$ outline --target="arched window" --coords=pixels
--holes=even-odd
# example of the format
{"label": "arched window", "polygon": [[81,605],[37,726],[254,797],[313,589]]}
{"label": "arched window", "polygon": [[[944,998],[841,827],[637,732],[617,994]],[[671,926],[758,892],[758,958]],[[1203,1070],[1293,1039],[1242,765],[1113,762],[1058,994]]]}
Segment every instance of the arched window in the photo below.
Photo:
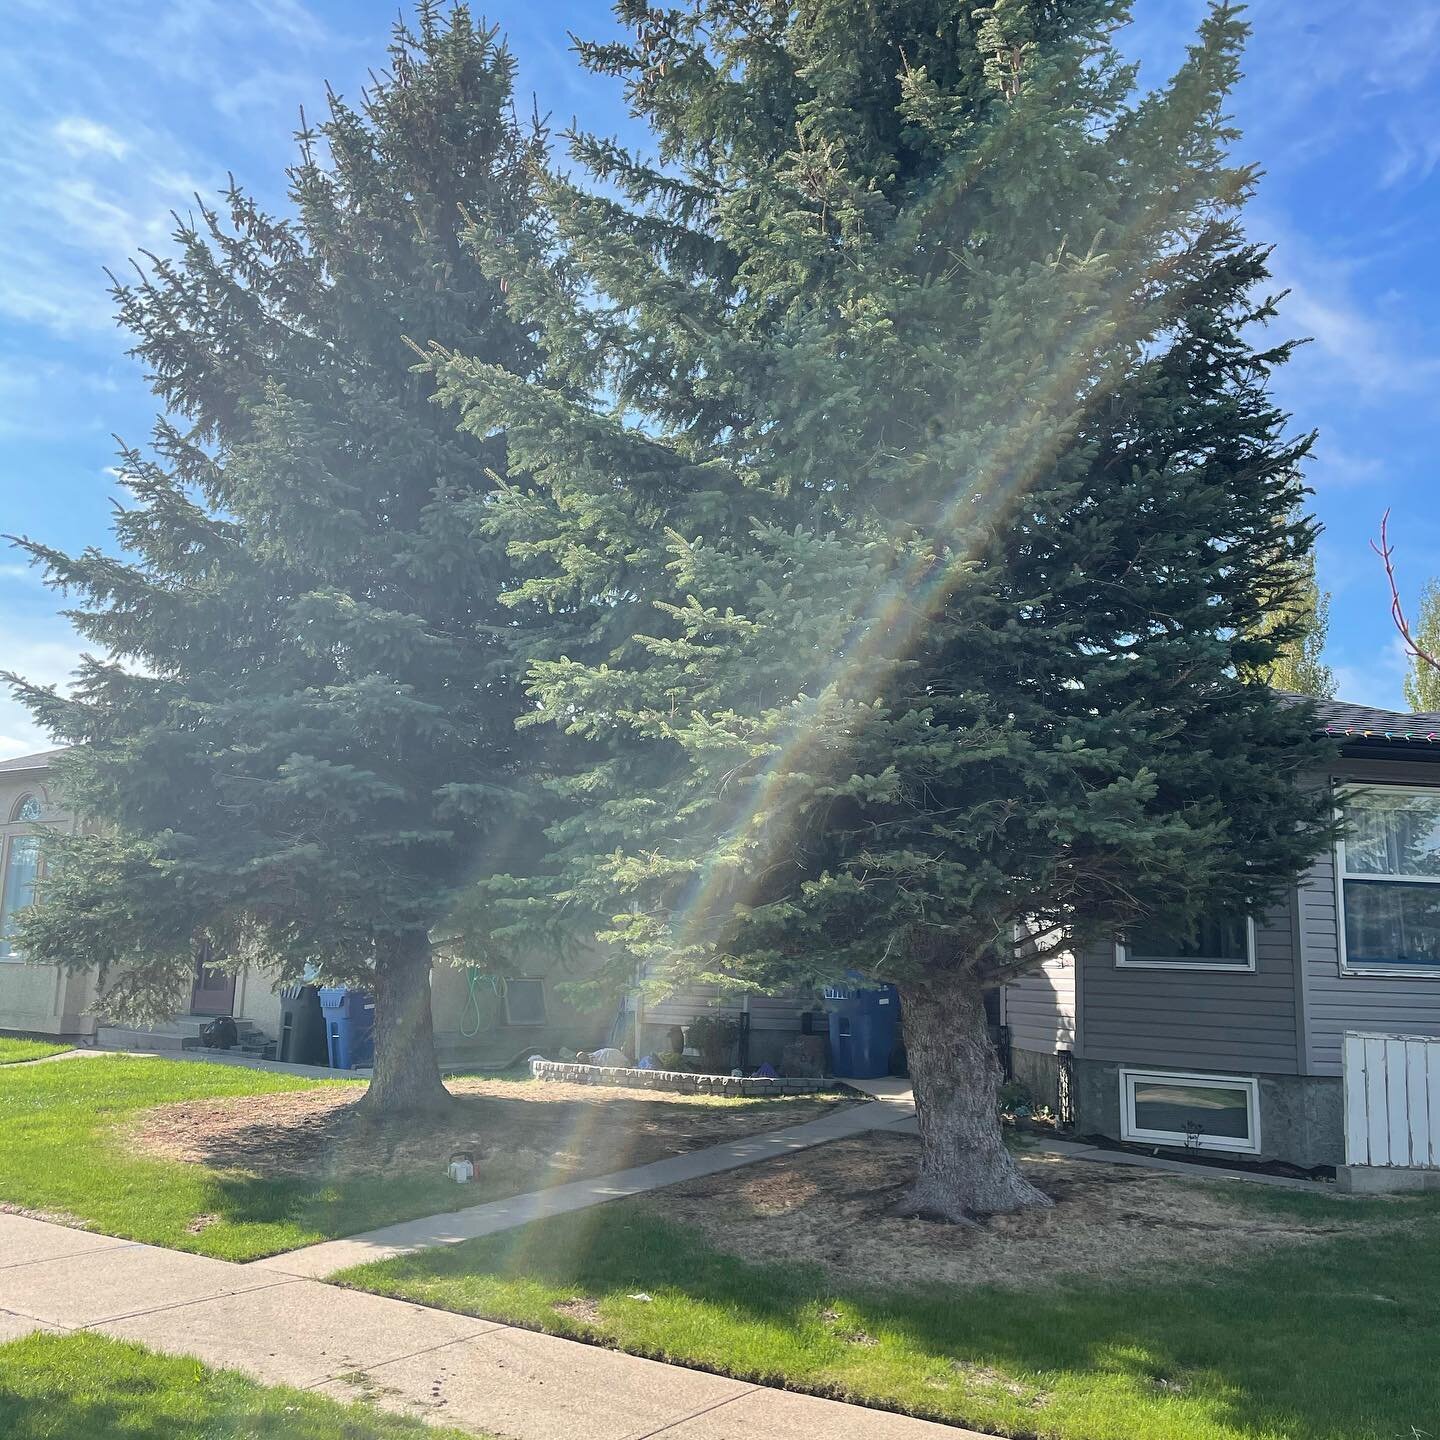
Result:
{"label": "arched window", "polygon": [[[37,835],[12,834],[0,844],[3,854],[3,870],[0,874],[0,959],[17,959],[12,940],[18,914],[33,901],[40,863],[40,845]],[[12,823],[40,821],[42,810],[39,798],[32,794],[21,797],[14,806],[10,818]]]}

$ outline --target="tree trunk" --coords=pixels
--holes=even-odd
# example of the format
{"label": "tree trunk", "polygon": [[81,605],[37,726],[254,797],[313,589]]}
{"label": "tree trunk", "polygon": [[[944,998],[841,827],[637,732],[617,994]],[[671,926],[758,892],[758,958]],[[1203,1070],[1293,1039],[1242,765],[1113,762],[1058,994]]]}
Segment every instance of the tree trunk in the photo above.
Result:
{"label": "tree trunk", "polygon": [[362,1112],[374,1117],[444,1110],[454,1101],[441,1082],[434,1045],[430,987],[431,953],[427,936],[413,932],[383,938],[377,946],[375,975],[374,1070],[371,1082],[359,1105]]}
{"label": "tree trunk", "polygon": [[1050,1205],[1054,1202],[1024,1179],[1003,1142],[998,1113],[999,1063],[987,1026],[982,988],[974,978],[951,971],[901,988],[902,1025],[917,1108],[921,1140],[920,1174],[899,1205],[900,1214],[964,1224],[981,1215]]}

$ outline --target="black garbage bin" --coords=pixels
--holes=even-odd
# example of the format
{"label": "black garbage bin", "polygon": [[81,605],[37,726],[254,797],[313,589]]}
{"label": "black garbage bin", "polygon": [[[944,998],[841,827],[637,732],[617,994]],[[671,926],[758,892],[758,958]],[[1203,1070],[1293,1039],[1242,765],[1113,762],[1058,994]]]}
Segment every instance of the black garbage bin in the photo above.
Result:
{"label": "black garbage bin", "polygon": [[281,1020],[278,1059],[286,1063],[325,1066],[329,1064],[329,1058],[325,1024],[316,986],[308,984],[281,991]]}
{"label": "black garbage bin", "polygon": [[892,984],[877,987],[826,986],[824,996],[829,1014],[830,1049],[833,1072],[837,1077],[861,1079],[881,1078],[889,1074],[898,1035],[899,1001],[898,990]]}

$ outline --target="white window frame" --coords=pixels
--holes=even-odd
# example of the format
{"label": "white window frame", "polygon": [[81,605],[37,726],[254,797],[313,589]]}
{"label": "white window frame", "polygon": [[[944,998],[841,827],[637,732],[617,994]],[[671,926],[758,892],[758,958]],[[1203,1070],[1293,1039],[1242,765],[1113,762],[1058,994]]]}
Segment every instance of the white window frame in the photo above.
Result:
{"label": "white window frame", "polygon": [[[1371,872],[1347,874],[1345,841],[1342,834],[1336,841],[1334,859],[1338,955],[1340,973],[1349,975],[1440,981],[1440,966],[1426,967],[1397,963],[1385,965],[1352,965],[1348,962],[1345,905],[1345,883],[1347,879],[1382,884],[1386,882],[1440,884],[1440,876],[1422,876],[1378,874]],[[1346,781],[1337,786],[1336,820],[1343,818],[1343,797],[1350,792],[1385,791],[1402,795],[1424,795],[1432,799],[1440,798],[1440,786],[1408,785],[1385,782]]]}
{"label": "white window frame", "polygon": [[1142,969],[1172,971],[1199,971],[1243,974],[1255,973],[1257,966],[1257,950],[1256,927],[1253,917],[1246,916],[1246,936],[1247,958],[1244,964],[1216,962],[1199,959],[1193,961],[1148,959],[1133,959],[1129,957],[1129,948],[1122,937],[1117,936],[1114,942],[1115,968]]}
{"label": "white window frame", "polygon": [[[15,837],[9,834],[0,836],[0,920],[5,915],[4,902],[9,874],[11,846]],[[21,965],[25,964],[24,957],[12,946],[4,946],[3,936],[0,937],[0,961],[0,965],[12,964]]]}
{"label": "white window frame", "polygon": [[[506,981],[504,997],[505,1017],[505,1025],[517,1028],[535,1029],[542,1028],[550,1023],[548,1012],[548,990],[543,977],[537,976],[518,976]],[[518,982],[539,984],[542,1003],[542,1018],[537,1021],[516,1021],[511,1018],[510,1007],[509,985]]]}
{"label": "white window frame", "polygon": [[[14,843],[17,839],[34,838],[39,832],[33,828],[42,823],[45,812],[45,799],[39,791],[25,791],[16,797],[9,810],[3,827],[0,831],[0,918],[4,915],[5,892],[8,884],[11,858]],[[29,800],[33,800],[40,806],[42,821],[19,820],[20,812]],[[25,965],[25,957],[11,946],[7,952],[0,953],[0,964]],[[43,872],[37,872],[37,880],[42,878]]]}
{"label": "white window frame", "polygon": [[[1180,1149],[1198,1149],[1240,1154],[1258,1154],[1261,1150],[1261,1128],[1258,1078],[1250,1076],[1205,1074],[1122,1066],[1119,1071],[1121,1139],[1135,1143],[1160,1145]],[[1215,1089],[1245,1090],[1247,1100],[1248,1139],[1199,1135],[1192,1145],[1185,1133],[1144,1130],[1136,1124],[1134,1081],[1166,1083],[1175,1082]]]}

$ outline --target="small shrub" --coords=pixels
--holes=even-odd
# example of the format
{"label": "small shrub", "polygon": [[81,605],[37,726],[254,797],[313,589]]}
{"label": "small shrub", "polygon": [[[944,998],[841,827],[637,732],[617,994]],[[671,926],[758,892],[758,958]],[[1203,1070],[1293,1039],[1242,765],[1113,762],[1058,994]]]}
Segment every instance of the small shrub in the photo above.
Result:
{"label": "small shrub", "polygon": [[686,1027],[686,1041],[689,1046],[699,1051],[702,1071],[710,1073],[726,1073],[732,1068],[734,1051],[740,1035],[740,1024],[733,1016],[717,1013],[700,1015]]}
{"label": "small shrub", "polygon": [[1023,1118],[1030,1116],[1034,1109],[1034,1098],[1030,1089],[1023,1082],[1011,1080],[1001,1086],[998,1097],[1001,1113]]}

